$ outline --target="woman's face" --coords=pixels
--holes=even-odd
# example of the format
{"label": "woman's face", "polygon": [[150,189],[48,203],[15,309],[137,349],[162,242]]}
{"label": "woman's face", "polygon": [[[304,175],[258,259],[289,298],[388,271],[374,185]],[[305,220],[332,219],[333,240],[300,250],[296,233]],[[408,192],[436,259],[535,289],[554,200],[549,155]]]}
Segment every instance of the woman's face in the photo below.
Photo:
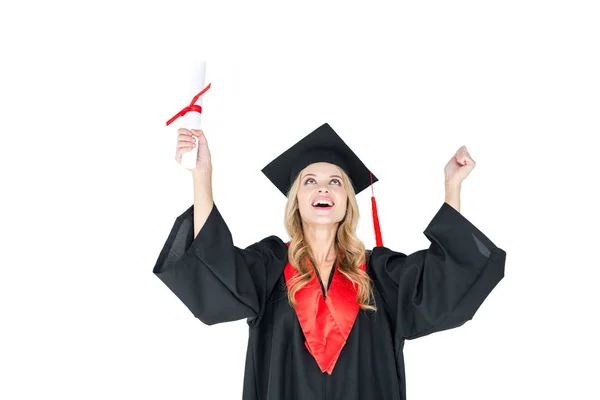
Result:
{"label": "woman's face", "polygon": [[[347,204],[347,196],[346,189],[343,185],[340,169],[336,166],[332,164],[324,162],[320,162],[309,165],[301,173],[301,178],[297,196],[299,211],[303,222],[315,224],[330,224],[340,222],[345,216]],[[318,205],[314,205],[318,200],[322,200],[321,203],[329,203],[330,207],[325,204]]]}

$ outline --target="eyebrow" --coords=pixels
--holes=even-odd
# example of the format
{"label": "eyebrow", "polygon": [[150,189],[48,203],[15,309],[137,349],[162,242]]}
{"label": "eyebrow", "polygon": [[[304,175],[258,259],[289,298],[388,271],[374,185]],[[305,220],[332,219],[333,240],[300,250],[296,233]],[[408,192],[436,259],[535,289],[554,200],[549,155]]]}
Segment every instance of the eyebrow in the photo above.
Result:
{"label": "eyebrow", "polygon": [[[303,179],[307,177],[308,176],[315,176],[316,178],[316,175],[311,173],[308,173],[304,175]],[[341,176],[337,175],[331,175],[330,178],[332,177],[336,177],[340,179],[340,180],[342,179]]]}

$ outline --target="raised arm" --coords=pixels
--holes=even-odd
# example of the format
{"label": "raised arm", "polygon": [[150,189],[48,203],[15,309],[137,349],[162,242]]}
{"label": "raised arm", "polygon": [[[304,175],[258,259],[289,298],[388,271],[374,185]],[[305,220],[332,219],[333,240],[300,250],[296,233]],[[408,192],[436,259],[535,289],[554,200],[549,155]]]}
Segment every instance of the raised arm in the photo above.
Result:
{"label": "raised arm", "polygon": [[394,251],[384,247],[375,247],[371,256],[372,267],[382,291],[383,298],[395,318],[396,332],[401,337],[412,339],[459,326],[470,320],[492,290],[504,276],[506,252],[497,246],[485,235],[453,207],[444,202],[423,233],[432,242],[428,249],[418,251],[408,255]]}
{"label": "raised arm", "polygon": [[212,171],[208,170],[201,170],[192,172],[194,192],[194,238],[196,237],[205,223],[213,207],[212,180]]}
{"label": "raised arm", "polygon": [[252,319],[261,314],[270,291],[283,269],[287,255],[287,247],[277,236],[270,236],[244,249],[237,247],[233,244],[232,236],[213,200],[212,193],[212,168],[207,143],[202,131],[180,129],[176,159],[180,162],[182,153],[194,147],[192,133],[198,138],[198,159],[196,168],[191,169],[194,185],[194,204],[177,218],[152,270],[188,308],[194,315],[207,325],[246,318]]}

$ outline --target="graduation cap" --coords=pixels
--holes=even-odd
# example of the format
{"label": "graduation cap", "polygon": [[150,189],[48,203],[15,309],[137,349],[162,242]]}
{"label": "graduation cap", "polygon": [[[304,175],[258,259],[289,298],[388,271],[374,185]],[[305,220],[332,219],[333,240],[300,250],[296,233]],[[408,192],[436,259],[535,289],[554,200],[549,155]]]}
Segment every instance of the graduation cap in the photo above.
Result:
{"label": "graduation cap", "polygon": [[[331,127],[328,123],[324,123],[265,166],[262,171],[273,184],[287,197],[290,188],[299,173],[310,164],[318,162],[327,162],[335,165],[342,169],[350,177],[354,190],[357,195],[370,185],[373,192],[372,184],[378,180],[351,149]],[[374,227],[377,246],[383,246],[382,242],[374,193],[371,198]]]}

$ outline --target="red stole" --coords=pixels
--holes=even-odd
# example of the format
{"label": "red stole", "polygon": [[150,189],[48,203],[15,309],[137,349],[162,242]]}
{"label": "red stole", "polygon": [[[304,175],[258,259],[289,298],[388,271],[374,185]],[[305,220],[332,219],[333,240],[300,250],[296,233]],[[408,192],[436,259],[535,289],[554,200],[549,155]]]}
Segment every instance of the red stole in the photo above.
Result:
{"label": "red stole", "polygon": [[[337,262],[332,271],[333,277],[325,299],[316,273],[312,270],[312,278],[310,282],[296,293],[295,298],[297,305],[295,311],[306,339],[305,344],[308,350],[315,359],[322,372],[326,372],[331,375],[338,358],[356,319],[360,308],[357,299],[357,290],[349,280],[337,270]],[[284,273],[288,290],[290,289],[289,281],[298,273],[288,260]],[[359,268],[366,271],[366,263]],[[327,281],[322,283],[327,286]]]}

